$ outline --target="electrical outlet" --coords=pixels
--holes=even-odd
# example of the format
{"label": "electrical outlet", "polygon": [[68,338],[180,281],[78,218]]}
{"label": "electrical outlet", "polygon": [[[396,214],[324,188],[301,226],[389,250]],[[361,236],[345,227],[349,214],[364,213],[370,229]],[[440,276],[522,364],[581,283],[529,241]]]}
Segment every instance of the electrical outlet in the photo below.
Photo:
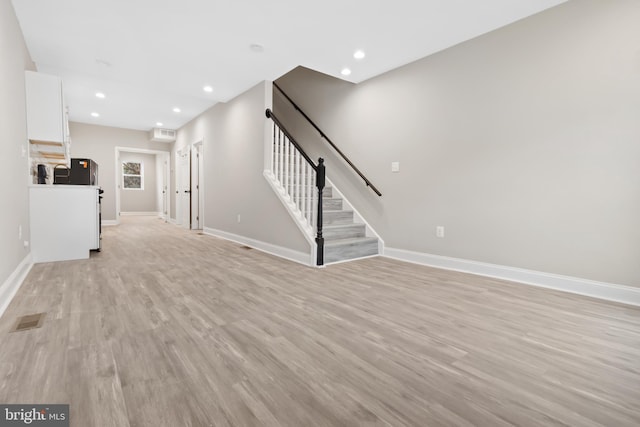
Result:
{"label": "electrical outlet", "polygon": [[29,241],[24,240],[26,241],[23,242],[24,248],[28,248],[29,246]]}
{"label": "electrical outlet", "polygon": [[444,226],[437,226],[436,229],[436,237],[440,238],[444,238],[444,235],[445,231]]}
{"label": "electrical outlet", "polygon": [[398,173],[400,170],[400,166],[399,162],[396,161],[391,163],[391,171],[394,173]]}
{"label": "electrical outlet", "polygon": [[241,221],[241,216],[239,213],[237,216],[237,223],[240,223]]}
{"label": "electrical outlet", "polygon": [[22,240],[22,227],[23,226],[19,225],[18,235],[18,239],[21,240]]}

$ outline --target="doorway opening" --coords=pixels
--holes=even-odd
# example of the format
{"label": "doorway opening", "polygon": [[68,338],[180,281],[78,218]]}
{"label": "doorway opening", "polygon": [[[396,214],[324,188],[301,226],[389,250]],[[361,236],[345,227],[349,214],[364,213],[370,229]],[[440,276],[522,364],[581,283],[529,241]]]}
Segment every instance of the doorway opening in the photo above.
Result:
{"label": "doorway opening", "polygon": [[133,148],[129,147],[115,147],[115,153],[116,223],[119,224],[121,215],[156,215],[166,221],[169,219],[170,206],[171,204],[168,191],[170,179],[170,153],[166,151]]}

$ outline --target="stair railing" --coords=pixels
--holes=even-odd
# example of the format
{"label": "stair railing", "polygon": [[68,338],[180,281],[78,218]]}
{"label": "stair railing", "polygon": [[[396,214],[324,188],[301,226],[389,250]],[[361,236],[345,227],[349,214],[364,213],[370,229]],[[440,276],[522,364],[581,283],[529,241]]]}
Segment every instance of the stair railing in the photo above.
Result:
{"label": "stair railing", "polygon": [[[292,203],[297,214],[301,216],[306,224],[312,231],[315,227],[316,232],[315,241],[317,246],[316,257],[316,262],[318,266],[324,265],[324,249],[322,201],[326,178],[326,170],[323,159],[319,157],[317,166],[313,161],[285,128],[271,110],[267,108],[266,117],[272,119],[271,173],[280,186],[288,200]],[[313,190],[315,186],[317,193]]]}
{"label": "stair railing", "polygon": [[371,188],[378,196],[382,196],[381,192],[374,186],[371,182],[352,162],[333,142],[311,119],[278,85],[274,81],[273,84],[278,90],[292,105],[319,133],[322,138],[326,140],[327,142],[342,158],[354,171],[357,174],[363,179],[367,187]]}

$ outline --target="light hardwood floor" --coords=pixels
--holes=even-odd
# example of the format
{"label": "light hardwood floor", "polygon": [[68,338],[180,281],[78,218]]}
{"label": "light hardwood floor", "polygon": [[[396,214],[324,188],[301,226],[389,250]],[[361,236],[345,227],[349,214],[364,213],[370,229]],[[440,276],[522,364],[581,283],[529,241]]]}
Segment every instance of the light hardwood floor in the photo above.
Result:
{"label": "light hardwood floor", "polygon": [[[84,261],[36,264],[0,322],[0,403],[70,403],[72,426],[296,426],[548,426],[640,426],[640,309],[518,284],[376,258],[313,270],[233,243],[187,231],[152,218],[127,217],[122,225],[104,229],[104,251]],[[18,316],[46,311],[43,327],[29,331],[8,333]]]}

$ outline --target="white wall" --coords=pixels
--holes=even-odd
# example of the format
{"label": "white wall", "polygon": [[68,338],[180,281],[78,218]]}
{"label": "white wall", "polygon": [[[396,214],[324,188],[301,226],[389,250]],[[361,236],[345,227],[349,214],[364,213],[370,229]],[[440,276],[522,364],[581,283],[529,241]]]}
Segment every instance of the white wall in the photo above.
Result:
{"label": "white wall", "polygon": [[156,154],[151,154],[128,152],[120,152],[120,164],[127,162],[135,162],[143,164],[143,189],[139,190],[135,189],[121,189],[120,208],[121,212],[126,213],[154,213],[159,212],[157,204],[158,198],[158,179],[156,165]]}
{"label": "white wall", "polygon": [[[640,2],[627,0],[614,1],[583,0],[572,1],[355,86],[300,68],[277,81],[384,193],[379,199],[326,148],[282,103],[275,103],[276,109],[315,156],[326,156],[329,175],[374,227],[390,247],[640,287],[640,24]],[[435,237],[435,227],[445,225],[445,239]],[[392,161],[400,161],[401,173],[391,173]]]}
{"label": "white wall", "polygon": [[[9,298],[4,285],[12,285],[6,282],[29,253],[29,249],[24,247],[23,242],[30,240],[28,195],[29,167],[26,155],[22,156],[23,150],[28,150],[26,126],[24,70],[35,70],[13,9],[11,2],[3,0],[0,4],[0,135],[0,151],[2,155],[2,174],[4,178],[0,188],[0,198],[2,205],[0,212],[0,314]],[[23,236],[19,238],[18,230],[21,225]]]}
{"label": "white wall", "polygon": [[115,184],[116,180],[115,176],[116,170],[115,148],[120,147],[164,151],[168,152],[170,148],[169,144],[150,141],[148,132],[71,122],[70,127],[70,133],[72,141],[71,150],[72,157],[82,157],[91,158],[99,164],[99,183],[104,191],[102,205],[102,216],[103,220],[111,221],[116,220]]}
{"label": "white wall", "polygon": [[[300,252],[309,252],[309,245],[263,176],[264,164],[265,109],[271,106],[271,84],[265,82],[257,85],[228,103],[216,105],[190,122],[178,131],[178,139],[172,148],[174,154],[183,147],[203,140],[204,146],[204,188],[205,208],[204,227],[214,229]],[[175,188],[175,163],[172,163],[172,196]],[[175,206],[172,201],[172,217],[175,218]],[[236,221],[239,214],[242,222]]]}

